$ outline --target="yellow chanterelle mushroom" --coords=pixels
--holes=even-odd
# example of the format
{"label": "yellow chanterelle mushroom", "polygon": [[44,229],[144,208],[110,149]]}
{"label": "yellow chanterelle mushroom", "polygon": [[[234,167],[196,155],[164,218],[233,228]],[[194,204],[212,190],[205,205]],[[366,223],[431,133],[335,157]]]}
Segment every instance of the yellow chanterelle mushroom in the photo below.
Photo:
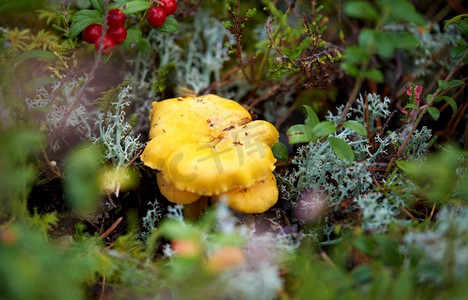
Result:
{"label": "yellow chanterelle mushroom", "polygon": [[163,195],[170,201],[181,204],[193,203],[203,196],[210,196],[217,200],[223,200],[231,207],[242,212],[255,213],[263,212],[276,203],[278,195],[275,178],[272,172],[276,161],[270,148],[278,139],[278,132],[273,125],[265,121],[253,121],[249,112],[236,102],[212,94],[196,97],[180,97],[153,103],[153,107],[150,113],[151,128],[149,136],[150,140],[141,156],[142,161],[148,166],[161,171],[157,176],[158,184]]}

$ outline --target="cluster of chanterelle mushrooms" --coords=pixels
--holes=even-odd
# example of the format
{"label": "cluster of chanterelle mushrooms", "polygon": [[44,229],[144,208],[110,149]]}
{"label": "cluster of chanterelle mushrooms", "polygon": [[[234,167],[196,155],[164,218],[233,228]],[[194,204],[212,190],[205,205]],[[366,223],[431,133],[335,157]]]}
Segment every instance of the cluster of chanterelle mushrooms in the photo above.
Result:
{"label": "cluster of chanterelle mushrooms", "polygon": [[149,134],[150,140],[141,156],[142,161],[148,166],[158,170],[157,179],[160,191],[169,201],[180,204],[189,204],[210,196],[212,201],[222,201],[235,210],[247,213],[262,213],[276,203],[278,196],[275,176],[272,172],[276,161],[270,147],[278,140],[279,133],[271,123],[259,120],[253,121],[249,112],[236,102],[211,94],[197,97],[180,97],[153,103],[153,107],[150,113],[151,128]]}

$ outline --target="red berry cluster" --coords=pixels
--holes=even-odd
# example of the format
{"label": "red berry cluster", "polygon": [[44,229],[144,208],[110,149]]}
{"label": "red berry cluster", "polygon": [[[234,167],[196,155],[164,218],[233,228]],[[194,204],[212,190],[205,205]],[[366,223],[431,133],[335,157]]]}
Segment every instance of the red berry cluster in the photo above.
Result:
{"label": "red berry cluster", "polygon": [[124,25],[126,19],[125,15],[123,11],[118,9],[111,9],[108,14],[107,21],[107,27],[106,35],[101,39],[102,26],[98,24],[92,24],[86,27],[83,33],[83,37],[84,41],[94,44],[97,52],[102,43],[102,54],[107,55],[111,54],[116,44],[120,44],[126,39],[127,35],[127,31]]}
{"label": "red berry cluster", "polygon": [[156,1],[157,5],[153,6],[148,9],[146,14],[148,23],[153,27],[161,27],[164,23],[166,20],[166,16],[171,15],[176,12],[177,6],[177,2],[174,0],[158,0],[160,1]]}

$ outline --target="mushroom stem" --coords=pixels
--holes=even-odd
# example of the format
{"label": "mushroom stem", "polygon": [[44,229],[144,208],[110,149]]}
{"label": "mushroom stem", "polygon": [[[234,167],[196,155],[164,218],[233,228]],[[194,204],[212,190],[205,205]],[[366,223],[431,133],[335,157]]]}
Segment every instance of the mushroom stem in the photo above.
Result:
{"label": "mushroom stem", "polygon": [[201,197],[199,200],[192,203],[182,205],[185,207],[183,209],[184,217],[188,219],[194,220],[198,218],[207,207],[208,205],[208,197]]}

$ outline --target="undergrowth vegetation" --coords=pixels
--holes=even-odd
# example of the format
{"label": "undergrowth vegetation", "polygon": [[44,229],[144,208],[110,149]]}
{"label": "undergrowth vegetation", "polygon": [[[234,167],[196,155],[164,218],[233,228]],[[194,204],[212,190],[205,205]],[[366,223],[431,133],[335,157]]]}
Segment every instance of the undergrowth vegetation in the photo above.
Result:
{"label": "undergrowth vegetation", "polygon": [[[468,104],[466,95],[468,39],[467,9],[461,1],[358,0],[334,1],[298,1],[178,0],[176,9],[160,27],[147,24],[147,9],[163,4],[157,0],[87,0],[65,1],[0,0],[0,299],[280,299],[466,299],[468,279]],[[158,189],[155,172],[139,160],[149,138],[151,102],[170,98],[214,94],[237,101],[257,119],[264,119],[274,124],[281,136],[272,149],[277,160],[275,174],[279,191],[278,203],[262,214],[246,214],[234,211],[221,202],[211,203],[196,217],[188,215],[185,207],[169,202]],[[101,39],[106,35],[107,18],[111,9],[120,9],[125,15],[125,41],[108,49],[84,42],[82,31],[93,23],[103,25]]]}

